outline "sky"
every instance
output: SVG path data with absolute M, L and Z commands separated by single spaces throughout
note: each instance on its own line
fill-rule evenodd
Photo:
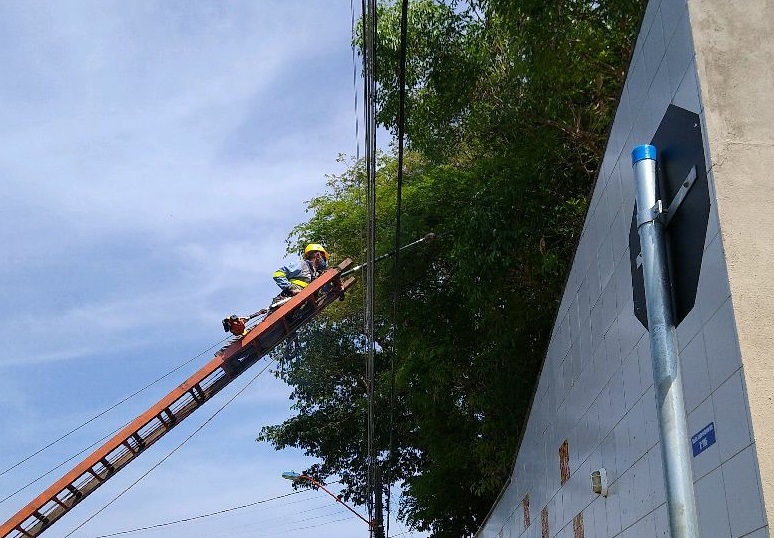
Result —
M 224 337 L 220 319 L 231 313 L 247 314 L 267 305 L 277 290 L 270 275 L 283 261 L 287 233 L 306 218 L 305 201 L 325 191 L 326 175 L 344 171 L 336 156 L 358 152 L 356 90 L 360 59 L 353 61 L 351 42 L 352 3 L 348 0 L 132 0 L 72 0 L 29 2 L 0 0 L 0 316 L 0 500 L 0 520 L 5 521 L 78 462 L 57 466 L 133 419 L 208 361 Z M 261 361 L 44 533 L 48 537 L 92 538 L 229 510 L 223 514 L 120 536 L 155 537 L 304 536 L 345 538 L 367 536 L 366 525 L 317 490 L 295 493 L 281 472 L 302 470 L 314 461 L 298 450 L 277 451 L 254 440 L 262 425 L 279 424 L 292 413 L 288 388 L 263 369 Z M 180 366 L 176 371 L 97 419 L 89 420 Z M 420 536 L 393 522 L 390 535 Z M 75 432 L 29 460 L 28 456 L 77 428 Z M 14 496 L 10 496 L 51 469 L 55 470 Z

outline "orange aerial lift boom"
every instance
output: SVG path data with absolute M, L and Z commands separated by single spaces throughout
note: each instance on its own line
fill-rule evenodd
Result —
M 354 262 L 348 259 L 336 267 L 328 270 L 315 280 L 301 292 L 272 312 L 245 335 L 237 339 L 219 351 L 210 362 L 128 425 L 12 517 L 0 527 L 0 538 L 37 537 L 91 493 L 242 373 L 282 342 L 334 300 L 343 298 L 344 292 L 354 282 L 354 278 L 341 281 Z

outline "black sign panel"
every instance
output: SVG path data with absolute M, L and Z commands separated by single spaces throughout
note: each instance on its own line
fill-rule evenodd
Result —
M 666 228 L 667 254 L 672 292 L 674 320 L 676 327 L 694 307 L 706 235 L 710 204 L 700 118 L 697 114 L 670 104 L 651 143 L 657 150 L 658 199 L 662 200 L 665 209 L 669 207 L 676 194 L 695 168 L 696 179 Z M 644 326 L 648 327 L 639 236 L 637 232 L 635 206 L 633 213 L 629 239 L 635 315 Z

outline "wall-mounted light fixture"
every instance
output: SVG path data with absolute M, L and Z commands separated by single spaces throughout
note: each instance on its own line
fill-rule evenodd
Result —
M 607 472 L 605 468 L 600 468 L 600 469 L 593 471 L 591 475 L 592 488 L 595 493 L 605 497 L 608 495 L 608 481 Z

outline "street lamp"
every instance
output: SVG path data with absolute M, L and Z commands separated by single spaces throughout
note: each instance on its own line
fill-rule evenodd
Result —
M 310 476 L 304 474 L 300 474 L 293 471 L 287 471 L 282 473 L 282 477 L 288 480 L 295 482 L 301 480 L 306 480 L 315 486 L 321 489 L 329 495 L 364 522 L 371 528 L 373 528 L 373 522 L 369 521 L 340 499 L 340 497 L 336 495 L 326 488 L 321 482 Z

